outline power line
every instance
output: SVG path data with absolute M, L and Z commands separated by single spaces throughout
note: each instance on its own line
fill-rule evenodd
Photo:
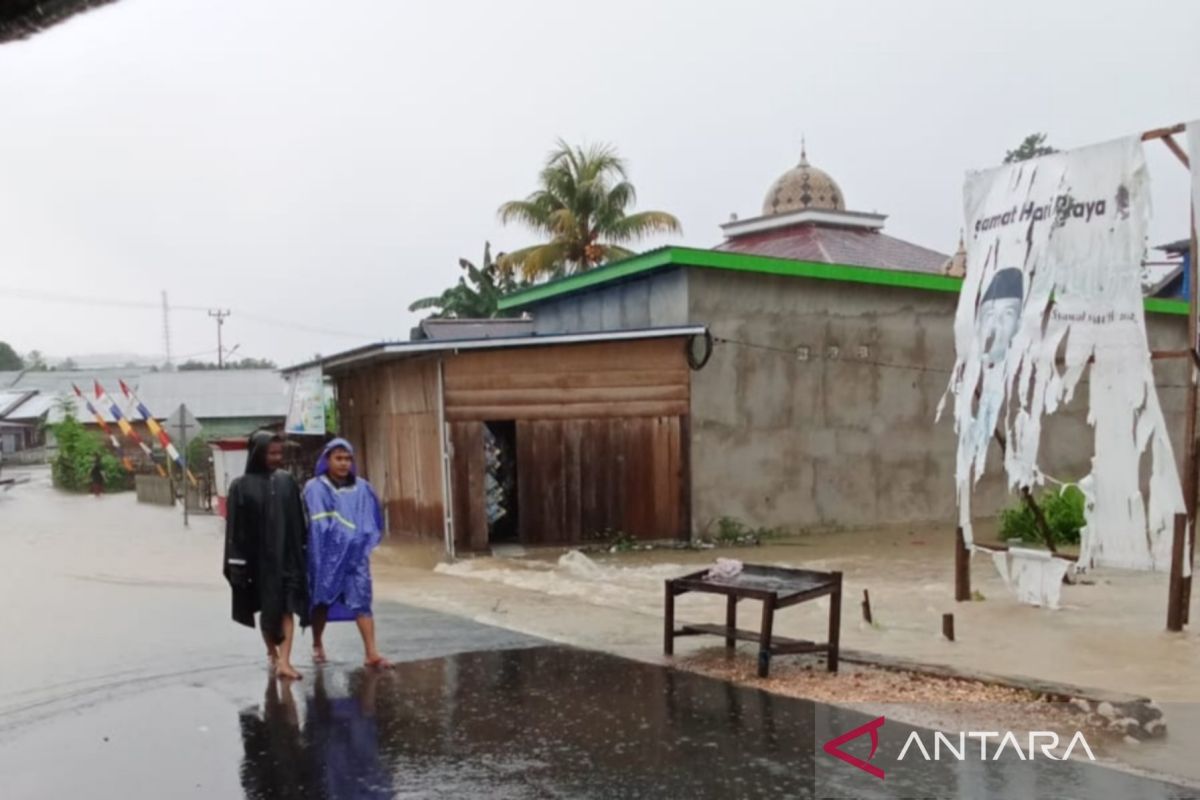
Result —
M 0 286 L 0 296 L 50 303 L 72 304 L 98 308 L 105 307 L 163 311 L 163 305 L 155 302 L 105 298 Z M 384 337 L 371 336 L 360 332 L 352 332 L 299 323 L 247 312 L 239 309 L 226 309 L 227 314 L 235 311 L 241 318 L 264 325 L 310 333 L 369 341 L 377 340 Z M 181 305 L 171 304 L 167 307 L 172 311 L 210 312 L 211 306 Z
M 371 341 L 379 340 L 380 337 L 370 336 L 360 333 L 351 332 L 298 323 L 290 322 L 243 311 L 238 311 L 239 317 L 245 319 L 262 324 L 312 333 Z

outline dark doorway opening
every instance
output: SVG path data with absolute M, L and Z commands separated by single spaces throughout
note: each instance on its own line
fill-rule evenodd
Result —
M 488 540 L 489 544 L 517 542 L 519 538 L 518 498 L 516 430 L 515 420 L 502 421 L 489 421 L 484 424 L 485 476 L 485 506 L 488 525 Z

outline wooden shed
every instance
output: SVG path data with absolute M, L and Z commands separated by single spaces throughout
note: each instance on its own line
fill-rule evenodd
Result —
M 495 544 L 570 545 L 622 535 L 645 540 L 687 538 L 689 530 L 689 438 L 690 374 L 685 351 L 691 337 L 705 333 L 702 326 L 601 333 L 379 344 L 322 360 L 321 367 L 335 382 L 341 431 L 355 446 L 362 472 L 375 485 L 385 504 L 390 535 L 444 539 L 448 552 L 484 551 Z

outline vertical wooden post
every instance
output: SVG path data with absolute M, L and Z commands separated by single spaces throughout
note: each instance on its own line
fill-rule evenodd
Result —
M 673 655 L 674 628 L 674 606 L 675 594 L 673 581 L 668 579 L 665 583 L 664 635 L 664 654 L 668 656 Z
M 951 642 L 955 641 L 954 618 L 953 613 L 943 613 L 942 627 L 942 631 L 945 638 Z
M 762 621 L 760 635 L 760 645 L 758 659 L 758 677 L 763 678 L 768 677 L 771 654 L 771 647 L 774 615 L 776 602 L 776 595 L 772 592 L 763 601 Z
M 1200 455 L 1197 451 L 1196 430 L 1196 404 L 1200 391 L 1194 378 L 1189 384 L 1189 404 L 1191 423 L 1191 431 L 1188 441 L 1191 450 L 1189 488 L 1192 503 L 1188 506 L 1191 538 L 1190 547 L 1186 555 L 1191 568 L 1188 575 L 1183 578 L 1181 598 L 1183 624 L 1188 624 L 1190 620 L 1192 577 L 1195 567 L 1197 494 L 1200 490 L 1197 485 L 1200 475 L 1198 471 Z M 1196 211 L 1194 201 L 1191 207 L 1191 227 L 1189 269 L 1191 296 L 1189 308 L 1189 332 L 1193 352 L 1200 352 L 1200 312 L 1197 308 L 1196 298 L 1200 296 L 1196 286 L 1200 268 L 1197 264 L 1198 245 L 1195 221 Z M 1194 377 L 1197 370 L 1197 356 L 1192 357 Z
M 955 549 L 955 600 L 959 602 L 971 600 L 970 567 L 970 553 L 965 544 L 963 530 L 960 525 L 956 530 Z
M 1170 576 L 1169 578 L 1167 627 L 1168 631 L 1177 632 L 1182 631 L 1184 622 L 1183 585 L 1182 565 L 1185 555 L 1184 548 L 1188 523 L 1188 514 L 1176 514 L 1175 519 Z
M 736 647 L 737 609 L 738 598 L 735 595 L 731 594 L 727 596 L 726 621 L 726 629 L 725 646 L 727 650 L 732 650 Z
M 1182 482 L 1187 515 L 1182 521 L 1177 517 L 1175 526 L 1170 569 L 1167 622 L 1167 630 L 1175 632 L 1181 631 L 1188 621 L 1191 589 L 1191 576 L 1183 577 L 1184 558 L 1194 565 L 1194 541 L 1190 549 L 1184 549 L 1190 527 L 1194 538 L 1197 503 L 1197 404 L 1200 394 L 1198 384 L 1197 352 L 1200 345 L 1198 333 L 1197 241 L 1194 221 L 1195 211 L 1194 203 L 1190 208 L 1190 224 L 1188 320 L 1188 350 L 1192 357 L 1189 361 L 1189 376 L 1185 414 L 1185 433 Z
M 864 589 L 863 591 L 862 612 L 864 621 L 868 624 L 873 624 L 873 619 L 868 589 Z
M 827 659 L 827 671 L 837 673 L 839 664 L 841 607 L 843 580 L 843 573 L 836 570 L 833 574 L 835 582 L 834 590 L 830 597 L 830 610 Z

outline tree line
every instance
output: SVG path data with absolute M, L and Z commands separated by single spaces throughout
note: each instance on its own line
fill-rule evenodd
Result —
M 71 371 L 79 368 L 74 359 L 67 358 L 52 365 L 40 351 L 34 350 L 22 357 L 8 342 L 0 341 L 0 372 L 25 370 L 38 372 L 51 371 Z M 214 370 L 221 369 L 245 370 L 252 369 L 277 369 L 276 363 L 268 359 L 245 358 L 225 362 L 222 367 L 215 363 L 190 359 L 175 367 L 180 371 Z M 131 369 L 138 368 L 138 364 L 128 363 L 123 366 Z M 149 371 L 157 371 L 159 367 L 151 367 Z

